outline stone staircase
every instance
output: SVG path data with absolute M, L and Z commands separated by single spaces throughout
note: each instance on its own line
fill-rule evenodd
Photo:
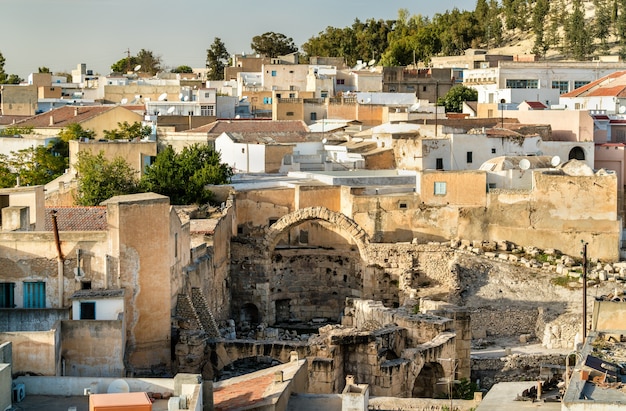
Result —
M 198 287 L 192 288 L 191 302 L 192 304 L 200 324 L 209 337 L 214 338 L 218 338 L 221 336 L 215 319 L 209 308 L 206 299 Z
M 194 307 L 191 299 L 189 295 L 185 294 L 179 294 L 177 301 L 176 310 L 176 316 L 180 319 L 184 321 L 188 322 L 188 329 L 202 329 L 202 325 Z

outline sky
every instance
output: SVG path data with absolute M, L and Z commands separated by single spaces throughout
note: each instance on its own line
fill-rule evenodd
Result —
M 26 79 L 29 74 L 45 66 L 53 72 L 69 72 L 82 62 L 97 74 L 108 74 L 112 64 L 125 57 L 128 49 L 133 56 L 141 49 L 149 50 L 162 59 L 162 67 L 171 68 L 186 65 L 193 67 L 205 67 L 206 51 L 218 36 L 231 54 L 252 52 L 250 44 L 253 37 L 270 31 L 290 36 L 298 47 L 330 26 L 340 28 L 351 26 L 355 19 L 396 19 L 399 9 L 407 9 L 410 15 L 430 16 L 457 8 L 461 10 L 473 10 L 477 0 L 360 0 L 318 0 L 314 1 L 292 0 L 267 0 L 263 1 L 241 0 L 212 1 L 205 0 L 0 0 L 0 51 L 5 59 L 5 72 Z

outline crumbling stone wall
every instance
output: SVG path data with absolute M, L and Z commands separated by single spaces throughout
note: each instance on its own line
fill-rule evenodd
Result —
M 471 365 L 472 369 L 471 376 L 472 381 L 480 380 L 480 388 L 490 389 L 494 384 L 501 382 L 530 381 L 535 381 L 539 380 L 541 376 L 551 372 L 555 372 L 552 366 L 565 366 L 565 356 L 560 354 L 540 355 L 524 355 L 514 354 L 503 357 L 493 358 L 472 358 Z
M 471 311 L 472 323 L 472 332 L 473 338 L 486 338 L 492 336 L 498 336 L 502 337 L 509 336 L 518 336 L 521 334 L 530 334 L 535 336 L 536 328 L 539 315 L 537 308 L 507 308 L 503 307 L 499 309 L 495 308 L 479 308 Z

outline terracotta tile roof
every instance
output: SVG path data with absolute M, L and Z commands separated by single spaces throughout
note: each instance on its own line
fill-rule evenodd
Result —
M 187 131 L 190 132 L 205 132 L 211 134 L 215 134 L 219 135 L 225 132 L 309 132 L 308 126 L 302 120 L 294 121 L 290 120 L 280 121 L 249 119 L 235 119 L 231 120 L 219 120 Z
M 72 123 L 80 123 L 97 116 L 107 111 L 115 108 L 115 106 L 64 106 L 26 119 L 15 124 L 21 126 L 31 126 L 37 128 L 44 128 L 48 127 L 53 128 L 62 128 Z M 53 120 L 53 124 L 51 126 L 51 116 Z
M 322 137 L 321 133 L 289 132 L 228 132 L 227 135 L 236 143 L 246 143 L 272 145 L 283 144 L 294 144 L 299 142 L 316 141 L 321 141 Z
M 274 375 L 265 375 L 260 377 L 254 378 L 247 380 L 227 385 L 229 386 L 215 388 L 213 394 L 214 409 L 217 411 L 224 411 L 242 409 L 248 409 L 250 406 L 263 400 L 266 389 L 269 385 L 273 384 L 274 379 Z
M 13 124 L 31 117 L 32 116 L 12 115 L 0 115 L 0 125 L 7 126 L 9 126 Z
M 617 71 L 599 79 L 567 93 L 562 94 L 560 97 L 589 97 L 593 96 L 618 97 L 626 97 L 626 71 Z
M 547 106 L 541 102 L 535 101 L 525 101 L 526 104 L 533 109 L 538 110 L 542 110 L 547 108 Z
M 98 206 L 94 207 L 46 207 L 45 224 L 45 231 L 52 231 L 52 221 L 51 212 L 56 210 L 58 231 L 104 231 L 108 229 L 106 214 L 106 207 Z

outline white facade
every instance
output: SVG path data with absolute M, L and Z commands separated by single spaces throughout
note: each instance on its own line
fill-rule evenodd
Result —
M 508 103 L 520 103 L 524 101 L 539 101 L 549 106 L 558 104 L 559 95 L 573 90 L 598 79 L 617 70 L 625 70 L 626 63 L 582 62 L 525 62 L 499 61 L 499 67 L 463 70 L 463 81 L 465 86 L 474 88 L 479 91 L 478 103 L 498 103 L 502 98 Z M 510 90 L 508 96 L 503 91 Z
M 238 143 L 232 140 L 228 133 L 223 133 L 215 139 L 215 150 L 220 153 L 222 162 L 227 164 L 232 167 L 235 173 L 265 173 L 265 145 L 254 143 Z
M 119 298 L 85 298 L 77 299 L 72 302 L 72 319 L 77 320 L 83 318 L 81 315 L 81 303 L 93 303 L 95 306 L 95 320 L 119 320 L 124 312 L 124 301 L 123 296 Z
M 41 146 L 45 147 L 54 142 L 58 140 L 58 137 L 46 136 L 24 135 L 23 136 L 11 137 L 0 137 L 0 154 L 2 154 L 10 157 L 12 152 L 17 152 L 24 149 Z

